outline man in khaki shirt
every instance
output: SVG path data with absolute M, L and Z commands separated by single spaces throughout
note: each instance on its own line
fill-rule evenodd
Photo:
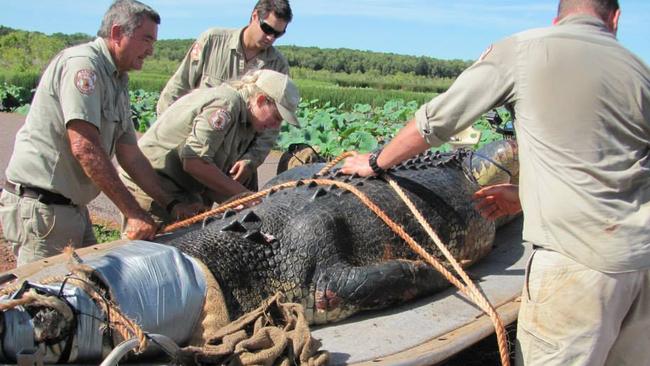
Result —
M 113 3 L 106 13 L 95 41 L 64 50 L 54 58 L 43 74 L 25 123 L 17 134 L 14 150 L 6 171 L 7 180 L 0 198 L 0 220 L 6 240 L 13 245 L 19 265 L 60 253 L 65 246 L 79 247 L 96 243 L 86 205 L 102 191 L 110 198 L 128 219 L 127 226 L 128 237 L 132 239 L 150 239 L 156 233 L 156 227 L 150 216 L 140 208 L 119 179 L 111 160 L 114 155 L 125 170 L 132 172 L 136 182 L 165 206 L 171 199 L 161 188 L 153 170 L 138 148 L 134 129 L 131 121 L 127 70 L 141 69 L 144 58 L 152 54 L 160 17 L 153 9 L 135 0 L 118 0 Z M 174 209 L 178 215 L 189 214 L 186 207 L 180 205 Z
M 299 125 L 295 113 L 299 100 L 299 91 L 287 75 L 271 70 L 260 70 L 244 76 L 241 80 L 228 82 L 212 88 L 196 89 L 178 100 L 161 116 L 141 138 L 138 144 L 158 174 L 166 192 L 176 200 L 190 204 L 201 203 L 204 195 L 217 203 L 248 190 L 237 178 L 229 176 L 230 169 L 245 153 L 257 134 L 262 131 L 278 127 L 283 119 L 292 124 Z M 135 185 L 129 175 L 120 170 L 120 176 L 142 207 L 161 223 L 167 224 L 174 220 L 165 210 L 140 188 Z
M 215 87 L 225 81 L 237 79 L 249 71 L 260 69 L 271 69 L 288 75 L 289 67 L 287 61 L 272 44 L 284 34 L 289 23 L 292 19 L 292 13 L 288 0 L 259 0 L 252 13 L 248 26 L 241 29 L 230 29 L 212 28 L 202 34 L 189 50 L 175 74 L 170 79 L 161 93 L 157 106 L 157 112 L 159 116 L 176 100 L 196 88 Z M 277 140 L 279 127 L 259 133 L 248 150 L 232 168 L 234 176 L 244 176 L 246 185 L 252 189 L 257 189 L 257 178 L 256 169 L 264 160 Z
M 467 69 L 448 90 L 421 108 L 411 122 L 380 152 L 348 158 L 343 168 L 344 173 L 376 174 L 434 145 L 440 144 L 468 126 L 487 110 L 504 104 L 515 113 L 520 166 L 520 185 L 487 187 L 477 192 L 478 208 L 485 216 L 494 217 L 518 211 L 520 201 L 524 216 L 523 238 L 535 246 L 526 274 L 517 330 L 517 364 L 533 365 L 647 365 L 650 361 L 650 154 L 650 71 L 644 63 L 615 40 L 620 12 L 617 0 L 560 0 L 555 26 L 518 33 L 490 46 L 473 66 Z

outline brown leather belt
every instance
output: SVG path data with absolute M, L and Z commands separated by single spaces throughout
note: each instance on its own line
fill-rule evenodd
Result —
M 21 197 L 25 197 L 35 199 L 44 204 L 67 205 L 73 205 L 72 201 L 68 198 L 62 195 L 39 188 L 35 187 L 31 187 L 23 185 L 16 185 L 8 181 L 4 181 L 4 188 L 8 191 Z

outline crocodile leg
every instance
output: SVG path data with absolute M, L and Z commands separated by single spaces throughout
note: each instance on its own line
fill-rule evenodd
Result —
M 315 280 L 315 299 L 313 313 L 313 322 L 318 324 L 341 320 L 361 310 L 379 309 L 410 300 L 427 293 L 431 293 L 449 286 L 449 282 L 432 267 L 422 261 L 398 260 L 390 260 L 385 262 L 363 266 L 353 266 L 341 263 L 326 268 L 319 272 Z

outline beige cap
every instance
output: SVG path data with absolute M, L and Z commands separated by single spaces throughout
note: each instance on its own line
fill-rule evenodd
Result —
M 280 114 L 285 121 L 295 126 L 300 126 L 296 114 L 300 98 L 298 89 L 291 79 L 287 75 L 271 70 L 259 70 L 258 80 L 254 83 L 265 93 L 274 100 Z

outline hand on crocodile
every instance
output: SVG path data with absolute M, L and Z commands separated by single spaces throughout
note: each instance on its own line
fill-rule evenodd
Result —
M 516 214 L 521 211 L 521 206 L 518 193 L 518 186 L 511 184 L 500 184 L 496 185 L 483 187 L 473 194 L 473 198 L 475 201 L 475 207 L 480 214 L 487 219 L 494 220 L 502 216 Z
M 368 161 L 370 155 L 369 153 L 363 154 L 353 151 L 352 153 L 353 155 L 344 160 L 344 163 L 340 171 L 345 174 L 349 174 L 351 175 L 355 173 L 361 176 L 365 177 L 374 175 Z
M 125 228 L 126 237 L 131 240 L 151 240 L 155 235 L 157 231 L 157 226 L 149 215 L 145 213 L 143 213 L 136 216 L 127 218 L 126 229 Z
M 195 216 L 201 212 L 205 209 L 204 205 L 200 203 L 177 203 L 173 208 L 171 215 L 177 220 L 179 220 Z
M 237 181 L 242 184 L 248 183 L 253 174 L 255 169 L 252 164 L 250 160 L 239 160 L 233 165 L 229 172 L 231 178 Z

